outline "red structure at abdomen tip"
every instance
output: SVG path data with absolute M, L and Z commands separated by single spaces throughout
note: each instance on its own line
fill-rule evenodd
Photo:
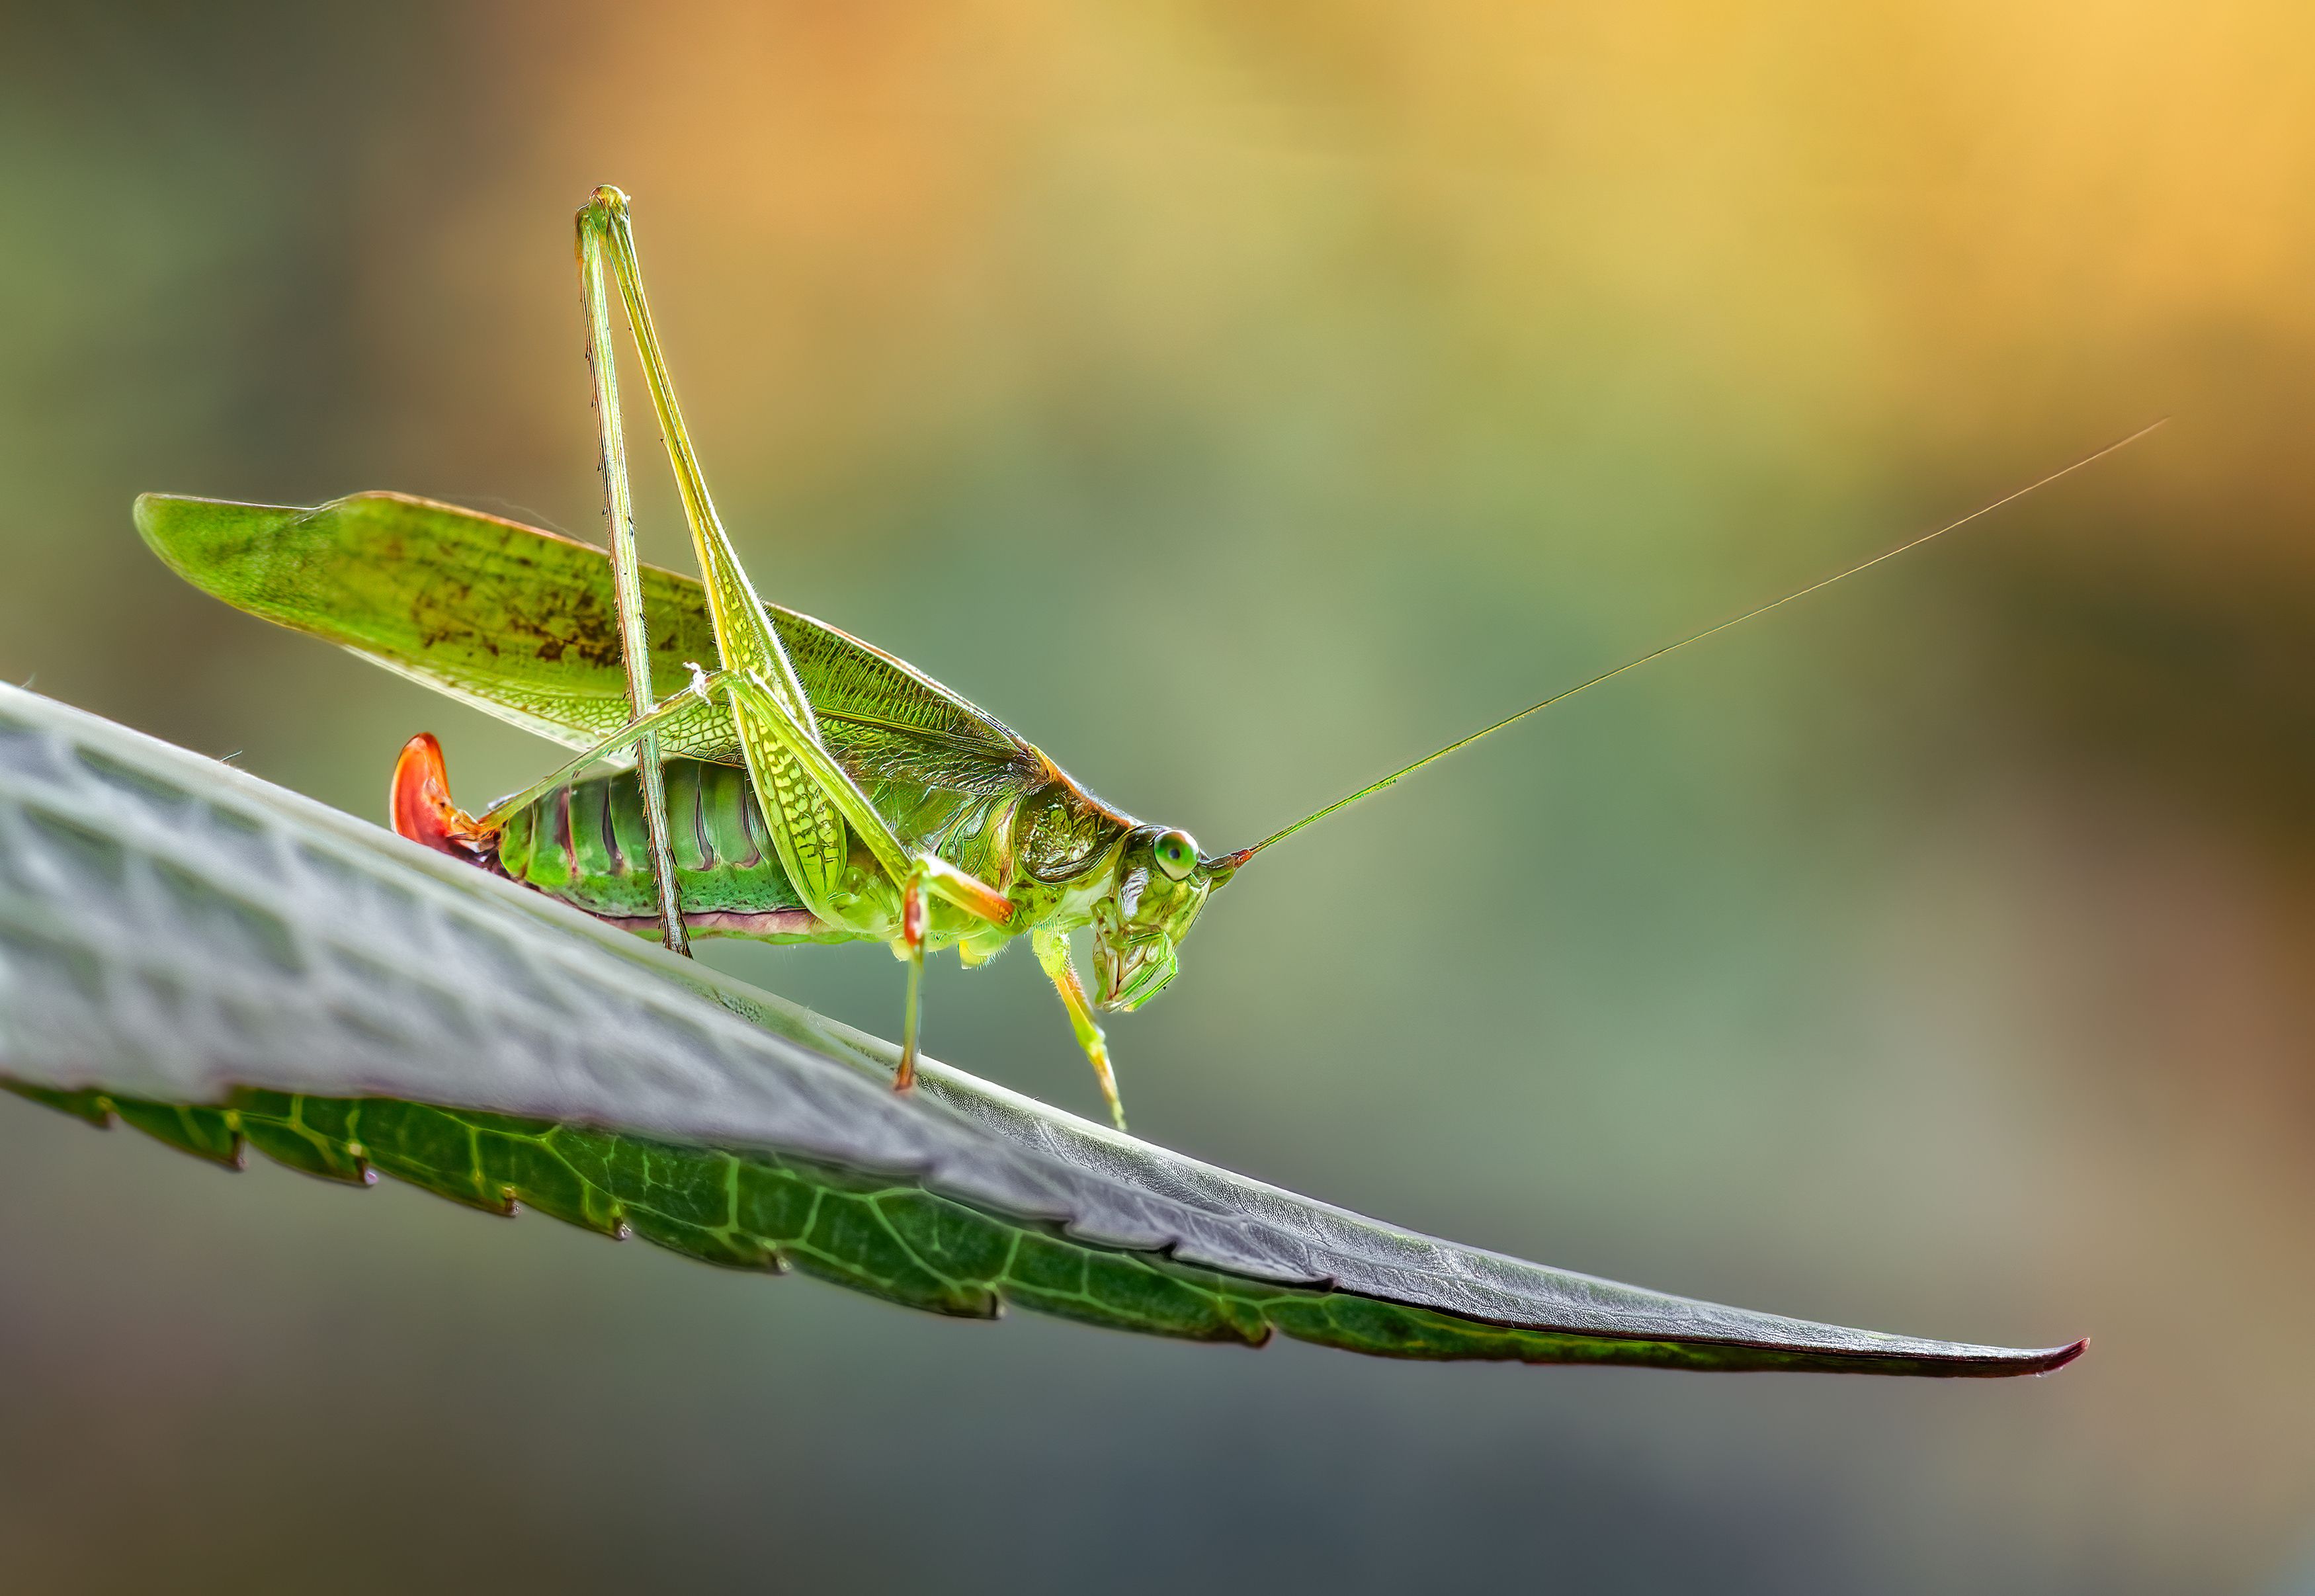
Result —
M 445 763 L 439 740 L 431 734 L 421 732 L 408 740 L 396 762 L 390 797 L 392 823 L 398 835 L 470 863 L 485 863 L 495 854 L 496 829 L 483 826 L 456 806 L 450 796 Z

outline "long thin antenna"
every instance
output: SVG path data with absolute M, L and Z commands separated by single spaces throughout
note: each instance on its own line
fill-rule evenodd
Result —
M 1959 528 L 2124 448 L 2168 422 L 2165 416 L 1958 519 L 1850 567 L 1651 652 L 1555 694 L 1439 749 L 1262 839 L 1250 847 L 1212 860 L 1213 866 L 1235 869 L 1263 849 L 1363 799 L 1388 788 L 1408 776 L 1556 704 L 1664 656 L 1816 592 Z

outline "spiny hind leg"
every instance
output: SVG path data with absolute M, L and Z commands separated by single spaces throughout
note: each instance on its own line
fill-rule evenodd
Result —
M 578 213 L 576 230 L 577 253 L 587 324 L 587 348 L 599 425 L 599 456 L 614 583 L 631 716 L 642 725 L 637 734 L 637 771 L 664 943 L 670 951 L 687 957 L 690 952 L 679 896 L 656 728 L 648 720 L 653 707 L 646 623 L 641 592 L 609 311 L 603 233 L 593 204 Z
M 1071 961 L 1066 935 L 1041 927 L 1032 934 L 1032 946 L 1063 1002 L 1078 1040 L 1095 1074 L 1116 1128 L 1122 1132 L 1127 1128 L 1119 1092 L 1103 1033 Z
M 1012 906 L 1002 893 L 937 859 L 906 847 L 820 740 L 815 713 L 717 515 L 681 413 L 645 293 L 625 194 L 608 186 L 599 189 L 578 217 L 579 245 L 587 291 L 590 344 L 606 358 L 598 360 L 599 377 L 608 372 L 610 336 L 605 272 L 616 277 L 698 558 L 732 717 L 760 807 L 791 882 L 814 914 L 827 919 L 848 854 L 847 829 L 866 845 L 888 880 L 903 889 L 904 915 L 899 950 L 911 967 L 899 1087 L 913 1083 L 927 892 L 1001 927 L 1009 920 Z M 606 483 L 625 483 L 615 430 L 605 434 Z M 655 860 L 665 854 L 663 819 L 653 819 Z M 645 688 L 634 688 L 634 716 L 646 718 Z M 634 609 L 622 599 L 623 625 Z M 616 429 L 616 403 L 605 408 Z

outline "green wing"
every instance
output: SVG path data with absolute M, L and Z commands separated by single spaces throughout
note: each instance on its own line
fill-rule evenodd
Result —
M 412 496 L 369 492 L 305 510 L 146 493 L 134 509 L 139 533 L 164 563 L 195 586 L 247 612 L 329 641 L 501 718 L 574 749 L 592 746 L 629 719 L 609 564 L 604 549 L 538 528 Z M 1042 785 L 1053 773 L 1042 755 L 992 716 L 913 668 L 825 623 L 770 604 L 765 607 L 812 703 L 829 749 L 863 785 L 901 783 L 945 791 L 988 794 Z M 662 699 L 687 685 L 689 661 L 714 669 L 719 659 L 701 583 L 660 567 L 643 566 L 641 579 L 652 631 L 653 692 Z M 740 745 L 725 708 L 704 704 L 661 732 L 662 752 L 740 765 Z

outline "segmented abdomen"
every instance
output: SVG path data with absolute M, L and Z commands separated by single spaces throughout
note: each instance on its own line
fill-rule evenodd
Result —
M 677 882 L 687 920 L 701 930 L 771 936 L 810 934 L 816 923 L 784 873 L 743 772 L 738 767 L 678 758 L 662 764 Z M 500 838 L 498 862 L 510 878 L 602 917 L 656 922 L 657 905 L 639 783 L 631 771 L 573 783 L 508 818 Z

